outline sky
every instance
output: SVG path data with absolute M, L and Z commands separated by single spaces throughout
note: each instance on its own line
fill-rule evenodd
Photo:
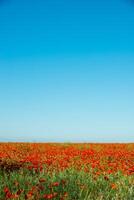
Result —
M 105 0 L 61 0 L 57 1 L 53 0 L 0 0 L 0 141 L 36 141 L 59 142 L 134 142 L 134 2 L 131 0 L 113 0 L 109 1 Z

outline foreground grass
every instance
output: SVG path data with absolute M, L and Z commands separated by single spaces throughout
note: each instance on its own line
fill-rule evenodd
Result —
M 0 200 L 13 199 L 17 199 L 22 200 L 26 199 L 33 200 L 45 199 L 66 200 L 130 200 L 134 199 L 134 175 L 128 176 L 124 175 L 120 172 L 115 174 L 105 175 L 100 175 L 96 176 L 91 173 L 86 173 L 83 171 L 79 172 L 71 168 L 60 172 L 51 172 L 44 168 L 40 173 L 40 171 L 30 170 L 23 168 L 17 171 L 7 172 L 3 170 L 0 171 Z

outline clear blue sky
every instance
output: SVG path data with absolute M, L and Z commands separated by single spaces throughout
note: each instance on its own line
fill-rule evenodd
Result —
M 94 141 L 98 142 L 102 141 L 114 141 L 123 142 L 134 141 L 134 3 L 130 0 L 96 0 L 92 1 L 88 0 L 61 0 L 57 1 L 53 0 L 1 0 L 0 3 L 0 140 L 17 140 L 72 141 Z

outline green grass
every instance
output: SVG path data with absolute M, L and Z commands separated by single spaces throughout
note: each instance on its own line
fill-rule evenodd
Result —
M 105 175 L 107 176 L 101 175 L 97 177 L 93 176 L 92 172 L 90 173 L 86 173 L 83 171 L 79 172 L 73 169 L 68 169 L 62 172 L 56 173 L 58 172 L 47 172 L 47 169 L 44 168 L 42 172 L 35 172 L 35 170 L 28 170 L 23 168 L 18 171 L 8 172 L 1 170 L 0 173 L 0 200 L 4 200 L 8 199 L 5 195 L 4 188 L 7 187 L 11 192 L 13 194 L 17 193 L 17 191 L 21 191 L 17 199 L 21 200 L 28 199 L 34 200 L 45 199 L 44 194 L 57 194 L 57 196 L 52 199 L 59 200 L 67 193 L 67 196 L 62 199 L 69 200 L 134 200 L 134 175 L 126 176 L 119 172 L 115 174 Z M 30 198 L 27 194 L 34 185 L 33 193 Z M 60 184 L 57 186 L 50 186 L 57 181 Z M 43 178 L 45 180 L 43 183 Z M 114 187 L 115 183 L 115 189 Z M 112 187 L 113 184 L 113 188 Z

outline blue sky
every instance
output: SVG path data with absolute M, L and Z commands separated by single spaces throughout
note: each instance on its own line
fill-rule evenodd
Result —
M 46 1 L 41 0 L 37 1 L 27 0 L 4 0 L 0 2 L 0 140 L 49 141 L 70 141 L 121 142 L 130 142 L 134 141 L 134 56 L 134 5 L 132 1 L 124 0 L 101 1 L 97 0 L 91 1 L 84 0 L 80 1 L 61 0 L 57 1 L 52 0 Z

